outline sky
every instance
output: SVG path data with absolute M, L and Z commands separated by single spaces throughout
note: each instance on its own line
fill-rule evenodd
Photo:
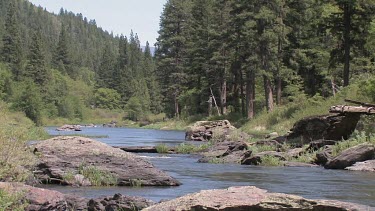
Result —
M 148 41 L 152 47 L 155 42 L 158 35 L 157 32 L 159 29 L 159 22 L 163 7 L 167 0 L 91 0 L 28 0 L 37 6 L 41 6 L 51 12 L 58 14 L 62 7 L 65 9 L 74 13 L 82 13 L 83 16 L 89 19 L 95 19 L 98 26 L 102 27 L 103 29 L 116 34 L 123 34 L 127 36 L 129 35 L 131 30 L 137 33 L 142 45 L 145 45 L 146 41 Z

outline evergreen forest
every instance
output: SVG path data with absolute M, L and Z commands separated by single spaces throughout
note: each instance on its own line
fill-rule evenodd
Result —
M 295 105 L 308 100 L 323 101 L 338 94 L 351 84 L 359 83 L 374 102 L 375 76 L 375 0 L 268 0 L 264 1 L 220 0 L 168 0 L 160 17 L 160 28 L 154 55 L 149 44 L 142 46 L 137 34 L 131 30 L 129 35 L 115 35 L 98 27 L 95 21 L 63 9 L 57 14 L 48 13 L 44 8 L 35 6 L 26 0 L 0 0 L 0 100 L 13 110 L 23 112 L 38 125 L 50 124 L 51 120 L 61 119 L 65 121 L 82 122 L 89 121 L 94 117 L 114 113 L 122 114 L 120 118 L 135 121 L 147 121 L 166 118 L 184 119 L 194 116 L 201 118 L 209 116 L 233 116 L 237 119 L 252 119 L 261 114 L 268 113 L 291 104 Z

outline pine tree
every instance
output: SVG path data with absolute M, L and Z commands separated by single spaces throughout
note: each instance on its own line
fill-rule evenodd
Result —
M 187 35 L 189 25 L 191 4 L 189 0 L 182 1 L 176 0 L 169 0 L 166 4 L 160 20 L 160 28 L 157 46 L 157 52 L 156 56 L 158 61 L 158 72 L 160 79 L 161 77 L 163 94 L 165 97 L 166 108 L 169 115 L 174 116 L 178 118 L 181 112 L 181 108 L 179 102 L 179 97 L 184 91 L 187 80 L 187 76 L 185 68 L 185 62 L 187 62 L 187 49 L 186 45 Z
M 38 31 L 34 33 L 33 37 L 33 41 L 30 47 L 30 52 L 28 58 L 28 62 L 25 71 L 24 75 L 27 77 L 31 78 L 37 84 L 43 87 L 45 85 L 48 80 L 48 74 L 42 49 L 42 39 L 40 31 Z
M 72 76 L 72 71 L 70 54 L 69 50 L 68 37 L 64 23 L 63 25 L 62 23 L 61 27 L 59 39 L 56 50 L 54 58 L 54 67 L 57 68 L 61 72 L 68 75 Z
M 10 4 L 8 6 L 7 16 L 5 22 L 5 33 L 3 38 L 2 61 L 10 64 L 14 78 L 19 81 L 22 73 L 22 54 L 21 39 L 19 29 L 19 24 L 17 14 L 17 10 L 15 1 L 10 1 Z

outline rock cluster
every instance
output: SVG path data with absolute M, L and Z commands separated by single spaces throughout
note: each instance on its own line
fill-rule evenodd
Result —
M 115 178 L 114 184 L 108 185 L 134 185 L 135 180 L 139 185 L 146 186 L 175 186 L 180 184 L 177 180 L 169 176 L 162 171 L 155 168 L 152 164 L 138 156 L 107 145 L 98 141 L 82 137 L 58 137 L 39 142 L 33 146 L 35 154 L 39 157 L 39 161 L 36 167 L 35 176 L 38 180 L 44 183 L 52 183 L 68 185 L 90 185 L 87 181 L 91 178 L 84 178 L 78 170 L 83 167 L 92 167 L 101 171 L 106 172 Z
M 239 163 L 244 154 L 247 150 L 247 145 L 246 143 L 241 141 L 237 142 L 233 141 L 225 141 L 223 142 L 219 142 L 215 144 L 208 149 L 201 152 L 199 154 L 203 156 L 202 158 L 198 160 L 198 162 L 205 163 L 213 162 L 218 163 Z
M 18 193 L 22 193 L 21 197 L 21 201 L 27 202 L 27 207 L 24 209 L 27 211 L 31 211 L 36 210 L 40 211 L 61 210 L 87 210 L 91 211 L 108 210 L 140 210 L 155 204 L 155 203 L 149 200 L 140 197 L 126 196 L 119 194 L 115 194 L 114 196 L 102 197 L 95 199 L 88 199 L 80 197 L 73 195 L 63 194 L 57 191 L 39 188 L 34 187 L 17 183 L 0 183 L 0 189 L 1 189 L 10 194 Z
M 58 131 L 82 131 L 81 126 L 79 125 L 64 125 L 56 129 Z
M 207 141 L 211 139 L 215 130 L 220 130 L 220 131 L 223 135 L 227 134 L 231 131 L 237 129 L 233 126 L 232 126 L 228 120 L 221 120 L 217 121 L 199 121 L 197 122 L 193 125 L 189 127 L 185 134 L 185 140 L 190 141 Z
M 198 193 L 191 194 L 155 205 L 144 209 L 144 211 L 164 211 L 169 210 L 180 211 L 184 210 L 205 211 L 209 210 L 216 211 L 229 211 L 233 210 L 240 211 L 250 210 L 254 211 L 273 210 L 312 210 L 316 211 L 353 210 L 374 210 L 374 208 L 362 205 L 330 200 L 312 200 L 293 195 L 278 193 L 270 193 L 265 190 L 250 186 L 244 187 L 232 187 L 227 189 L 215 190 L 205 190 Z

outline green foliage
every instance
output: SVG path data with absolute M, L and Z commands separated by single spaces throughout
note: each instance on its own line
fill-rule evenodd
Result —
M 251 145 L 253 146 L 249 146 L 248 149 L 249 150 L 253 151 L 252 152 L 252 154 L 254 154 L 267 151 L 275 151 L 277 150 L 275 146 L 269 145 Z
M 335 156 L 339 155 L 341 152 L 347 149 L 363 143 L 366 143 L 375 144 L 375 135 L 373 134 L 368 135 L 364 132 L 358 132 L 355 134 L 353 134 L 351 138 L 345 141 L 338 142 L 332 149 L 332 155 Z
M 263 166 L 280 166 L 282 165 L 282 161 L 278 158 L 273 156 L 265 156 L 261 158 L 263 159 L 262 160 L 260 164 L 258 165 Z
M 363 90 L 365 95 L 369 96 L 373 103 L 375 103 L 375 77 L 372 77 L 360 84 L 361 90 Z
M 170 148 L 165 144 L 158 144 L 156 147 L 156 149 L 157 153 L 164 154 L 168 153 Z
M 78 170 L 79 174 L 81 174 L 90 181 L 92 185 L 97 186 L 103 186 L 116 185 L 117 183 L 117 179 L 115 175 L 110 172 L 103 170 L 99 169 L 96 167 L 91 165 L 87 165 L 84 163 L 83 163 L 79 166 Z
M 29 204 L 24 201 L 24 193 L 20 192 L 14 193 L 9 192 L 5 189 L 0 189 L 0 210 L 3 210 L 22 211 L 26 209 L 28 205 Z
M 105 88 L 100 88 L 96 91 L 95 96 L 95 105 L 99 108 L 103 108 L 112 110 L 114 109 L 118 109 L 120 106 L 120 101 L 121 97 L 119 93 L 118 94 L 116 90 Z
M 127 103 L 125 107 L 125 110 L 128 114 L 128 118 L 134 121 L 136 121 L 140 119 L 143 114 L 142 106 L 141 101 L 139 98 L 135 97 L 131 97 Z
M 17 83 L 14 85 L 13 90 L 14 93 L 12 101 L 13 101 L 13 105 L 12 107 L 16 110 L 21 111 L 25 113 L 27 117 L 34 121 L 37 125 L 41 125 L 42 123 L 42 98 L 41 96 L 39 87 L 36 85 L 31 81 L 24 81 L 26 82 Z
M 188 154 L 192 153 L 199 152 L 208 148 L 211 144 L 202 144 L 198 145 L 188 144 L 182 143 L 175 147 L 176 152 L 180 154 Z

